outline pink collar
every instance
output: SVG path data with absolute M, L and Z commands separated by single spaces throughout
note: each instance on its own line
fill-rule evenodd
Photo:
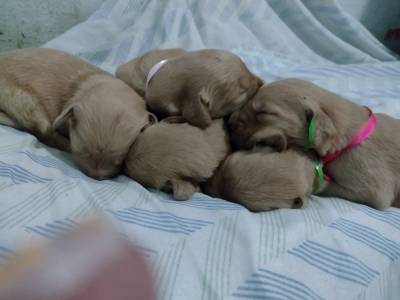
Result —
M 354 136 L 352 140 L 348 145 L 341 149 L 332 153 L 328 153 L 328 154 L 321 158 L 323 164 L 325 165 L 341 156 L 344 153 L 354 148 L 360 144 L 368 138 L 374 131 L 376 127 L 377 121 L 375 114 L 367 107 L 364 107 L 368 110 L 369 114 L 369 118 L 368 120 L 360 131 Z
M 162 60 L 155 64 L 149 71 L 148 76 L 147 74 L 146 85 L 146 91 L 148 88 L 148 86 L 151 80 L 154 76 L 159 70 L 160 69 L 169 61 L 165 59 L 166 60 Z

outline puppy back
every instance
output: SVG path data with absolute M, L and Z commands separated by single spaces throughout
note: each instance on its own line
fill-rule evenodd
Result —
M 126 171 L 129 176 L 138 181 L 146 185 L 158 188 L 162 188 L 166 181 L 176 178 L 181 179 L 186 179 L 199 182 L 211 177 L 213 172 L 218 167 L 218 160 L 212 148 L 207 141 L 203 131 L 196 127 L 186 124 L 178 124 L 158 123 L 147 128 L 137 139 L 131 148 L 126 161 Z
M 43 107 L 53 119 L 58 115 L 65 104 L 74 94 L 82 81 L 94 74 L 109 74 L 95 66 L 88 63 L 77 57 L 71 55 L 62 51 L 43 48 L 26 48 L 3 53 L 0 54 L 0 78 L 19 89 L 23 90 L 34 96 L 43 103 Z
M 144 97 L 147 78 L 149 72 L 152 67 L 158 62 L 165 59 L 172 59 L 188 52 L 184 50 L 179 48 L 173 48 L 169 49 L 155 49 L 148 52 L 123 64 L 118 67 L 116 73 L 116 77 L 122 80 L 134 89 L 140 96 Z

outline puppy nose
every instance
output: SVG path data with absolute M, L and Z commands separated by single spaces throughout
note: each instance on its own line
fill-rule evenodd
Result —
M 98 164 L 96 164 L 93 166 L 88 170 L 89 176 L 95 179 L 100 180 L 104 180 L 111 176 L 109 176 L 108 172 L 106 172 L 100 168 Z
M 103 180 L 107 178 L 107 176 L 98 171 L 90 171 L 89 174 L 89 176 L 97 180 Z
M 257 77 L 257 85 L 259 89 L 264 83 L 265 82 L 261 81 L 263 80 Z
M 100 180 L 103 180 L 107 179 L 107 177 L 105 175 L 95 174 L 96 175 L 92 176 L 94 179 L 102 181 Z
M 294 199 L 292 204 L 292 208 L 294 209 L 298 209 L 303 207 L 304 203 L 303 199 L 300 197 L 298 197 Z

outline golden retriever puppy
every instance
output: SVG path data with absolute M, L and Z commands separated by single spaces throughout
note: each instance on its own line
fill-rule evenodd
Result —
M 301 208 L 306 206 L 308 198 L 313 189 L 315 177 L 315 165 L 305 154 L 291 149 L 283 152 L 277 152 L 266 146 L 265 149 L 258 148 L 251 151 L 238 151 L 228 156 L 218 169 L 214 175 L 207 183 L 204 188 L 205 193 L 214 197 L 218 197 L 241 204 L 252 211 L 266 211 L 278 208 Z
M 384 209 L 391 205 L 400 206 L 400 139 L 396 134 L 400 129 L 400 121 L 383 114 L 374 114 L 364 107 L 349 101 L 340 96 L 306 81 L 294 79 L 288 79 L 279 81 L 263 86 L 252 100 L 239 112 L 233 113 L 229 120 L 234 142 L 241 147 L 250 148 L 257 143 L 262 143 L 284 149 L 291 146 L 309 147 L 315 150 L 325 163 L 325 171 L 332 179 L 322 195 L 342 197 L 357 202 L 366 204 L 378 209 Z M 313 142 L 310 146 L 309 135 L 311 121 L 315 126 Z M 355 142 L 365 129 L 370 130 L 364 138 Z M 371 125 L 374 121 L 376 126 Z
M 120 66 L 117 70 L 116 76 L 124 81 L 137 91 L 140 95 L 144 96 L 149 108 L 161 118 L 169 116 L 180 115 L 184 117 L 186 121 L 195 126 L 205 128 L 211 124 L 211 120 L 227 116 L 239 108 L 256 93 L 262 82 L 259 78 L 250 72 L 240 58 L 232 53 L 223 50 L 209 49 L 194 51 L 187 51 L 180 49 L 166 49 L 162 50 L 153 50 Z M 162 60 L 163 65 L 159 64 Z
M 190 198 L 194 192 L 200 191 L 199 184 L 211 177 L 221 161 L 228 155 L 229 150 L 229 141 L 227 133 L 225 129 L 223 120 L 219 119 L 212 122 L 210 126 L 204 130 L 186 123 L 177 124 L 164 121 L 148 127 L 138 137 L 129 152 L 125 164 L 125 173 L 130 177 L 147 187 L 159 189 L 166 192 L 171 192 L 176 200 L 185 200 Z
M 110 177 L 118 172 L 129 149 L 134 140 L 141 130 L 153 119 L 146 110 L 144 100 L 123 82 L 94 66 L 66 53 L 57 50 L 37 48 L 17 50 L 0 54 L 0 123 L 29 131 L 35 135 L 44 143 L 65 150 L 70 150 L 79 166 L 87 175 L 99 179 Z
M 159 62 L 163 60 L 170 60 L 178 57 L 188 53 L 189 52 L 185 50 L 180 48 L 171 48 L 167 49 L 162 49 L 152 50 L 146 53 L 145 54 L 123 64 L 118 67 L 116 73 L 116 77 L 122 80 L 133 88 L 138 94 L 144 98 L 146 93 L 146 84 L 150 69 L 154 66 Z

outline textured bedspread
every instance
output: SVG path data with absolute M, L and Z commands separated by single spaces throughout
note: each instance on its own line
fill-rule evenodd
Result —
M 308 208 L 300 210 L 280 210 L 264 213 L 252 213 L 239 205 L 197 193 L 190 201 L 179 202 L 160 192 L 148 190 L 124 176 L 100 182 L 87 177 L 75 167 L 69 155 L 45 146 L 31 135 L 0 125 L 0 264 L 13 255 L 19 244 L 30 240 L 54 238 L 59 232 L 75 227 L 79 219 L 95 212 L 102 212 L 116 224 L 122 236 L 137 243 L 139 250 L 152 266 L 160 299 L 333 299 L 400 299 L 400 209 L 392 208 L 385 211 L 379 211 L 341 199 L 312 197 Z M 342 11 L 335 1 L 290 0 L 216 1 L 181 1 L 109 0 L 89 19 L 44 46 L 62 49 L 80 56 L 112 72 L 118 64 L 154 47 L 183 47 L 191 49 L 214 47 L 229 49 L 240 55 L 252 70 L 268 81 L 281 78 L 296 77 L 309 80 L 380 112 L 400 117 L 400 62 L 382 46 L 356 21 Z

